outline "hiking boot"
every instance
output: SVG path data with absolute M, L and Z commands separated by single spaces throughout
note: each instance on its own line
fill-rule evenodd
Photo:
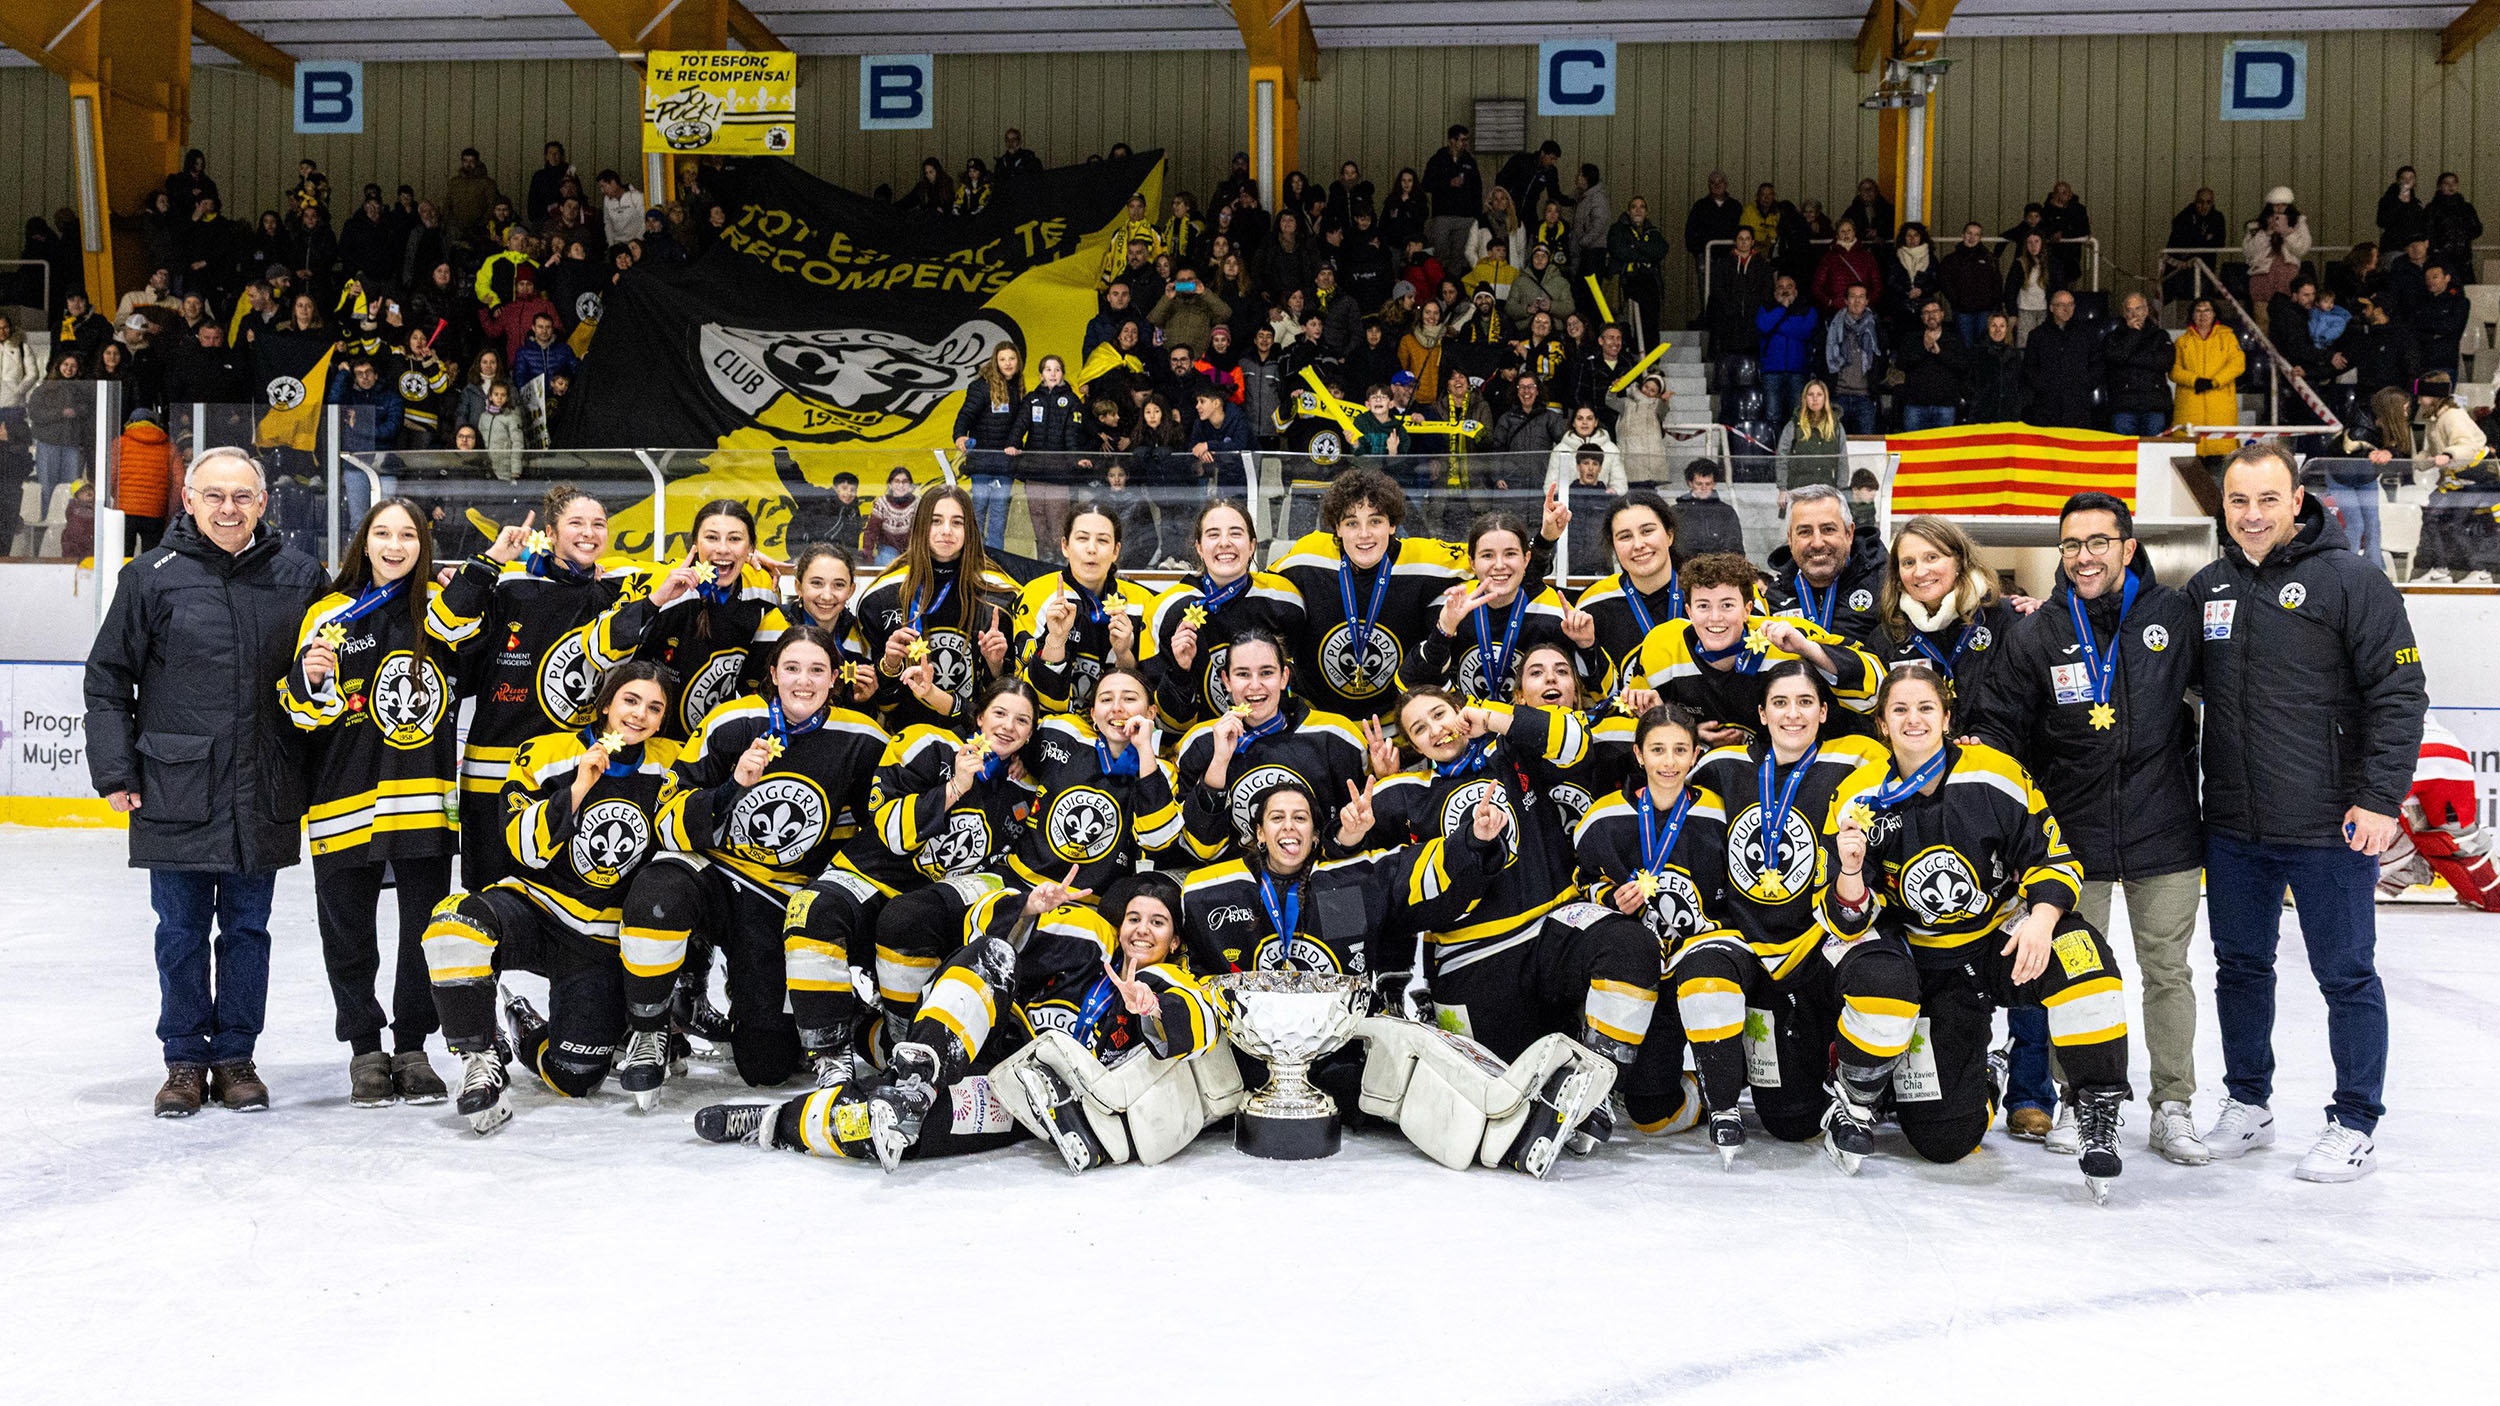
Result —
M 423 1105 L 443 1102 L 450 1092 L 445 1083 L 432 1068 L 424 1050 L 418 1049 L 393 1054 L 390 1063 L 392 1080 L 401 1101 L 410 1104 Z
M 350 1069 L 352 1105 L 366 1108 L 387 1106 L 395 1101 L 396 1093 L 388 1056 L 379 1051 L 352 1056 Z
M 188 1117 L 200 1111 L 203 1106 L 207 1071 L 204 1065 L 175 1063 L 167 1065 L 167 1078 L 154 1097 L 153 1106 L 154 1117 L 167 1118 Z
M 209 1093 L 226 1109 L 239 1112 L 266 1111 L 269 1106 L 269 1091 L 257 1074 L 252 1059 L 243 1059 L 211 1065 L 209 1073 Z

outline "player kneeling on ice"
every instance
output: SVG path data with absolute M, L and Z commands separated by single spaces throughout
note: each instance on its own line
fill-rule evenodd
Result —
M 590 728 L 538 737 L 516 751 L 504 786 L 505 842 L 520 868 L 516 875 L 438 905 L 423 940 L 435 1004 L 448 1047 L 464 1061 L 457 1107 L 478 1134 L 490 1133 L 510 1118 L 507 1063 L 517 1058 L 561 1097 L 586 1097 L 604 1083 L 627 1024 L 624 976 L 616 954 L 625 893 L 633 876 L 657 849 L 661 813 L 677 798 L 676 744 L 657 736 L 668 714 L 671 675 L 656 663 L 628 662 L 608 670 L 596 696 Z M 495 1032 L 499 974 L 514 970 L 534 971 L 550 981 L 550 1008 L 545 1020 L 523 998 L 501 995 L 508 1034 Z
M 1996 1007 L 2045 1006 L 2051 1042 L 2072 1088 L 2080 1137 L 2079 1166 L 2097 1200 L 2121 1171 L 2116 1134 L 2128 1092 L 2125 995 L 2114 956 L 2104 938 L 2076 912 L 2080 873 L 2040 792 L 2020 765 L 1991 747 L 1948 740 L 1946 688 L 1933 669 L 1911 663 L 1895 668 L 1878 691 L 1877 713 L 1891 756 L 1858 769 L 1836 789 L 1824 829 L 1832 850 L 1829 879 L 1817 899 L 1825 927 L 1837 945 L 1895 933 L 1907 938 L 1920 980 L 1919 1016 L 1891 1078 L 1894 1117 L 1915 1150 L 1932 1162 L 1956 1162 L 1978 1147 L 2001 1100 L 2003 1073 L 1986 1049 Z M 1826 1122 L 1828 1153 L 1851 1172 L 1872 1146 L 1878 1089 L 1839 1078 Z
M 1206 995 L 1173 959 L 1177 889 L 1170 879 L 1148 873 L 1116 882 L 1105 904 L 1118 926 L 1082 901 L 1091 895 L 1056 882 L 988 893 L 965 916 L 972 937 L 938 972 L 887 1066 L 779 1104 L 722 1104 L 699 1110 L 694 1124 L 701 1138 L 847 1158 L 874 1158 L 890 1172 L 902 1161 L 988 1150 L 1036 1134 L 1049 1139 L 1074 1171 L 1107 1162 L 1164 1160 L 1238 1103 L 1242 1086 L 1227 1060 L 1201 1058 L 1218 1044 L 1216 1019 Z

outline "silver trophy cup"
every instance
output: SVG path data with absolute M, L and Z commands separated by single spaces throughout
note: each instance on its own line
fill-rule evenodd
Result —
M 1307 1160 L 1332 1156 L 1341 1146 L 1342 1124 L 1336 1101 L 1308 1081 L 1310 1065 L 1342 1046 L 1355 1029 L 1366 983 L 1363 978 L 1333 973 L 1264 970 L 1223 974 L 1213 982 L 1229 1036 L 1239 1049 L 1267 1063 L 1271 1082 L 1248 1097 L 1236 1118 L 1235 1145 L 1249 1155 L 1278 1160 Z

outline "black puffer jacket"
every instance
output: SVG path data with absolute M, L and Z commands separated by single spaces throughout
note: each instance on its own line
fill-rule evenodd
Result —
M 2085 604 L 2098 646 L 2117 649 L 2117 671 L 2110 696 L 2116 719 L 2110 730 L 2091 727 L 2092 685 L 2074 631 L 2069 586 L 2062 572 L 2048 602 L 2015 624 L 1980 686 L 1974 710 L 1961 720 L 1964 728 L 2023 762 L 2044 794 L 2088 880 L 2135 879 L 2191 870 L 2204 863 L 2197 784 L 2195 714 L 2185 698 L 2195 680 L 2199 607 L 2186 594 L 2159 584 L 2141 550 L 2132 570 L 2139 591 L 2130 605 L 2114 594 Z
M 2303 503 L 2293 540 L 2253 566 L 2235 542 L 2191 580 L 2185 591 L 2204 611 L 2199 669 L 2206 708 L 2204 802 L 2209 827 L 2264 843 L 2318 846 L 2343 844 L 2344 811 L 2354 805 L 2389 816 L 2397 814 L 2415 773 L 2427 699 L 2425 678 L 2402 598 L 2384 574 L 2351 552 L 2318 498 Z
M 2174 401 L 2168 375 L 2176 353 L 2169 333 L 2148 319 L 2143 328 L 2129 328 L 2122 322 L 2112 326 L 2101 345 L 2108 409 L 2112 412 L 2169 412 Z
M 1850 552 L 1835 582 L 1837 593 L 1828 621 L 1817 621 L 1853 643 L 1881 649 L 1876 642 L 1885 630 L 1878 612 L 1884 578 L 1890 564 L 1884 542 L 1874 530 L 1862 527 L 1853 534 Z M 1766 593 L 1771 613 L 1807 615 L 1797 591 L 1798 572 L 1790 548 L 1783 543 L 1768 556 L 1766 570 L 1774 578 Z
M 143 869 L 262 873 L 294 864 L 300 853 L 299 825 L 308 797 L 297 735 L 281 713 L 276 682 L 286 674 L 303 613 L 325 590 L 319 563 L 288 548 L 265 523 L 241 554 L 223 552 L 184 514 L 169 524 L 162 544 L 124 566 L 108 616 L 92 647 L 85 675 L 89 768 L 98 794 L 137 790 L 142 806 L 130 815 L 131 865 Z

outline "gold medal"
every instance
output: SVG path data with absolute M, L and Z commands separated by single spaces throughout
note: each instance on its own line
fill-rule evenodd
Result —
M 1635 874 L 1633 881 L 1645 901 L 1655 899 L 1661 890 L 1662 883 L 1658 874 L 1645 870 Z
M 767 736 L 765 740 L 769 757 L 778 760 L 786 750 L 786 743 L 778 737 Z
M 1863 802 L 1853 802 L 1844 813 L 1845 818 L 1862 832 L 1871 831 L 1874 821 L 1874 817 L 1871 807 Z
M 2097 730 L 2110 730 L 2115 724 L 2115 708 L 2111 705 L 2102 703 L 2093 705 L 2089 714 L 2089 720 L 2092 727 Z
M 348 635 L 348 630 L 344 625 L 333 622 L 322 626 L 317 632 L 319 639 L 330 646 L 335 650 L 343 645 Z
M 525 550 L 530 555 L 539 555 L 548 552 L 551 547 L 551 539 L 548 533 L 543 530 L 535 530 L 530 532 L 525 540 Z
M 1745 648 L 1748 652 L 1758 655 L 1767 654 L 1772 648 L 1765 625 L 1757 624 L 1748 629 L 1745 638 Z
M 627 744 L 622 734 L 615 731 L 605 731 L 598 736 L 596 745 L 601 749 L 612 754 L 623 750 Z
M 906 653 L 907 658 L 914 662 L 919 662 L 927 659 L 930 653 L 929 645 L 922 639 L 916 639 L 907 646 Z
M 1237 703 L 1228 707 L 1227 712 L 1233 716 L 1246 719 L 1252 712 L 1251 704 L 1243 703 Z
M 1193 629 L 1202 627 L 1208 619 L 1208 613 L 1202 605 L 1193 604 L 1184 611 L 1183 620 L 1185 625 Z

